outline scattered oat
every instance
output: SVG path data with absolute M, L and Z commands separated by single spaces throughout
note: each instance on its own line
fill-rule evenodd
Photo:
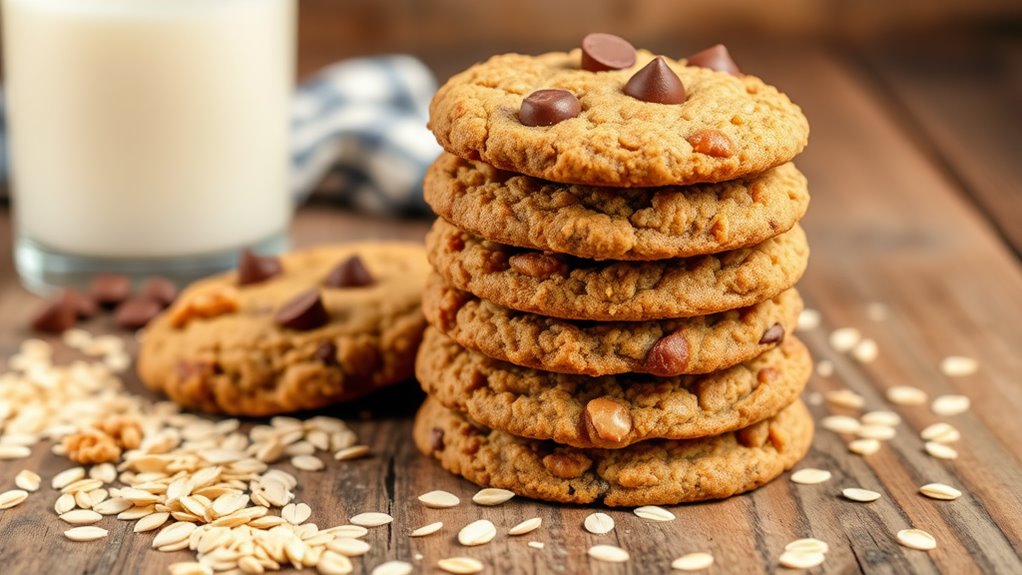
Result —
M 600 561 L 606 562 L 619 563 L 629 561 L 629 553 L 624 549 L 615 546 L 602 544 L 590 547 L 588 551 L 589 556 Z
M 40 476 L 31 470 L 23 469 L 15 476 L 15 485 L 21 489 L 30 492 L 34 492 L 39 489 L 41 482 Z
M 327 548 L 335 552 L 343 555 L 349 557 L 361 556 L 368 552 L 371 548 L 370 544 L 360 539 L 350 538 L 336 538 L 326 543 Z
M 960 432 L 953 425 L 943 422 L 938 422 L 923 429 L 920 433 L 920 437 L 926 441 L 933 441 L 939 443 L 952 443 L 958 441 L 961 437 Z
M 871 490 L 860 488 L 846 488 L 842 490 L 842 495 L 847 499 L 858 502 L 870 502 L 875 501 L 881 498 L 882 494 Z
M 93 506 L 93 510 L 94 510 L 103 515 L 116 515 L 131 508 L 133 505 L 129 500 L 119 497 L 114 497 L 105 500 Z
M 100 521 L 103 517 L 102 515 L 90 509 L 75 509 L 60 515 L 60 519 L 67 523 L 74 525 L 89 525 Z
M 926 452 L 931 456 L 938 459 L 952 460 L 958 458 L 958 451 L 948 445 L 934 441 L 927 441 L 924 445 Z
M 372 570 L 371 575 L 408 575 L 412 573 L 414 566 L 406 562 L 393 560 L 395 561 L 389 561 L 379 565 Z
M 480 573 L 484 568 L 484 564 L 480 561 L 476 559 L 468 557 L 453 557 L 439 560 L 437 565 L 440 569 L 449 573 L 458 574 L 471 574 Z
M 973 358 L 962 356 L 948 356 L 943 359 L 940 364 L 940 368 L 943 374 L 949 377 L 961 377 L 974 374 L 978 369 L 978 363 Z
M 366 536 L 368 534 L 368 530 L 364 527 L 355 525 L 341 525 L 324 530 L 324 532 L 329 533 L 337 537 L 345 537 L 358 538 Z
M 213 575 L 213 569 L 210 567 L 199 562 L 177 562 L 168 566 L 168 571 L 169 575 Z
M 370 448 L 365 445 L 356 445 L 338 450 L 334 454 L 334 459 L 340 461 L 351 460 L 363 457 L 370 453 Z
M 76 507 L 76 502 L 74 496 L 69 494 L 63 494 L 54 502 L 54 509 L 58 516 L 69 511 Z
M 633 513 L 637 516 L 644 519 L 660 522 L 666 522 L 675 520 L 676 516 L 671 512 L 661 507 L 655 506 L 642 506 L 633 510 Z
M 832 361 L 824 359 L 817 362 L 816 367 L 816 373 L 820 376 L 825 378 L 829 378 L 833 375 L 835 371 L 835 367 Z
M 816 484 L 828 481 L 831 477 L 831 472 L 815 468 L 804 468 L 792 473 L 790 477 L 791 481 L 800 484 Z
M 686 572 L 698 571 L 707 569 L 713 565 L 714 559 L 710 553 L 702 552 L 694 552 L 682 556 L 674 560 L 671 564 L 672 569 Z
M 914 549 L 928 551 L 936 548 L 937 544 L 936 539 L 930 534 L 922 530 L 921 529 L 904 529 L 897 532 L 897 541 L 904 546 Z
M 376 527 L 391 523 L 393 519 L 390 515 L 378 512 L 365 512 L 351 517 L 350 522 L 355 525 L 365 527 Z
M 291 458 L 291 463 L 295 468 L 306 471 L 321 471 L 325 466 L 323 462 L 317 457 L 313 455 L 297 455 Z
M 861 423 L 868 425 L 879 425 L 891 427 L 895 427 L 901 423 L 901 417 L 893 411 L 881 410 L 867 412 L 861 416 Z
M 168 512 L 160 512 L 158 513 L 153 513 L 139 519 L 134 526 L 133 531 L 137 533 L 150 531 L 161 527 L 171 518 Z
M 821 315 L 819 311 L 810 308 L 806 308 L 801 311 L 797 320 L 796 331 L 807 331 L 815 329 L 821 324 Z
M 934 399 L 931 405 L 931 409 L 933 413 L 939 416 L 951 416 L 958 415 L 967 411 L 970 407 L 970 398 L 964 395 L 952 394 L 939 396 Z
M 835 329 L 829 336 L 829 342 L 832 348 L 837 351 L 842 353 L 850 351 L 859 343 L 862 338 L 861 333 L 856 328 L 850 327 Z
M 824 396 L 827 401 L 832 404 L 852 409 L 861 409 L 865 403 L 864 398 L 860 395 L 849 389 L 827 391 Z
M 852 357 L 862 363 L 871 363 L 878 357 L 878 347 L 875 341 L 869 338 L 864 338 L 852 348 L 851 353 Z
M 959 490 L 946 484 L 938 483 L 930 483 L 920 487 L 919 492 L 929 498 L 941 500 L 953 500 L 959 498 L 963 493 Z
M 80 526 L 69 529 L 64 532 L 65 537 L 70 540 L 80 542 L 92 541 L 104 538 L 108 535 L 108 530 L 94 526 Z
M 71 484 L 84 478 L 86 474 L 84 467 L 75 467 L 63 471 L 54 476 L 51 482 L 52 488 L 60 490 Z
M 23 459 L 29 457 L 31 454 L 31 450 L 29 447 L 20 445 L 0 445 L 0 460 L 6 460 Z
M 469 546 L 481 545 L 490 542 L 496 535 L 496 529 L 493 523 L 488 520 L 482 519 L 470 523 L 460 530 L 458 534 L 458 540 L 462 545 Z
M 28 496 L 28 492 L 21 489 L 14 489 L 0 493 L 0 510 L 13 508 L 26 500 Z
M 785 546 L 785 551 L 801 553 L 818 553 L 825 554 L 829 552 L 829 545 L 824 541 L 814 538 L 803 538 L 792 541 Z
M 537 541 L 530 541 L 526 544 L 531 548 L 537 549 L 541 549 L 540 550 L 545 548 L 545 544 L 543 542 Z
M 874 439 L 883 441 L 893 439 L 896 435 L 896 430 L 891 426 L 871 424 L 869 425 L 862 425 L 858 431 L 857 436 L 864 439 Z
M 810 569 L 821 565 L 825 560 L 825 555 L 822 553 L 800 552 L 786 551 L 780 555 L 779 561 L 782 566 L 794 569 Z
M 281 513 L 281 518 L 293 525 L 300 525 L 309 519 L 311 515 L 311 510 L 310 506 L 304 503 L 297 503 L 299 504 L 290 503 L 282 508 Z
M 838 433 L 849 434 L 855 434 L 861 426 L 860 421 L 852 417 L 843 415 L 832 415 L 824 417 L 821 421 L 821 426 L 825 429 Z
M 186 541 L 191 534 L 196 528 L 196 524 L 180 521 L 172 524 L 161 530 L 155 537 L 152 543 L 152 548 L 159 548 L 177 543 L 182 541 Z
M 584 526 L 587 531 L 594 534 L 605 534 L 614 529 L 615 525 L 614 519 L 605 513 L 600 512 L 596 512 L 587 516 L 584 521 Z
M 906 406 L 924 405 L 928 399 L 927 393 L 921 389 L 909 386 L 893 386 L 887 389 L 886 394 L 888 401 L 897 405 Z
M 421 495 L 417 498 L 424 506 L 431 508 L 449 508 L 454 507 L 460 504 L 460 499 L 453 494 L 442 490 L 434 490 Z
M 492 506 L 501 504 L 509 500 L 514 497 L 514 493 L 508 490 L 495 488 L 484 488 L 475 494 L 472 499 L 476 504 L 487 506 Z
M 529 533 L 539 528 L 542 524 L 542 519 L 539 517 L 535 517 L 523 521 L 508 530 L 508 534 L 515 536 Z
M 871 455 L 877 452 L 881 446 L 880 442 L 876 439 L 861 439 L 856 439 L 848 443 L 848 450 L 859 455 Z
M 443 526 L 443 522 L 434 522 L 418 528 L 414 530 L 410 533 L 410 536 L 415 537 L 421 537 L 433 534 L 440 530 Z

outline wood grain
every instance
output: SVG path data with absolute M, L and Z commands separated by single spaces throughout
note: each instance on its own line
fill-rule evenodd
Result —
M 436 573 L 436 560 L 453 554 L 482 558 L 491 573 L 667 573 L 671 559 L 690 551 L 712 551 L 718 573 L 774 573 L 785 542 L 811 535 L 827 541 L 832 549 L 819 573 L 1022 573 L 1022 492 L 1017 487 L 1022 476 L 1022 397 L 1017 388 L 1022 369 L 1022 266 L 985 216 L 899 119 L 889 92 L 852 60 L 839 54 L 803 49 L 744 49 L 743 67 L 779 85 L 804 107 L 813 127 L 810 147 L 798 162 L 809 178 L 814 200 L 805 223 L 813 250 L 812 264 L 801 286 L 809 305 L 822 311 L 825 327 L 802 335 L 818 359 L 832 359 L 838 372 L 831 378 L 813 377 L 811 393 L 848 387 L 864 395 L 869 409 L 886 407 L 882 391 L 891 385 L 915 385 L 935 395 L 956 392 L 972 397 L 972 411 L 949 419 L 963 432 L 958 461 L 940 462 L 925 455 L 917 431 L 937 420 L 926 407 L 896 408 L 904 419 L 896 438 L 865 459 L 848 453 L 839 437 L 821 430 L 804 465 L 830 469 L 835 477 L 825 485 L 795 485 L 784 477 L 751 494 L 724 501 L 675 507 L 676 522 L 650 524 L 623 510 L 610 510 L 618 529 L 604 536 L 589 535 L 580 525 L 591 509 L 515 500 L 497 508 L 480 508 L 468 501 L 476 489 L 415 452 L 410 441 L 410 418 L 422 395 L 412 383 L 334 412 L 349 420 L 376 454 L 369 459 L 342 464 L 332 462 L 325 473 L 300 472 L 299 499 L 313 505 L 313 521 L 322 527 L 337 524 L 360 511 L 387 511 L 396 517 L 392 526 L 372 529 L 367 539 L 374 548 L 356 563 L 359 574 L 388 559 L 410 560 L 425 573 Z M 164 573 L 168 563 L 190 559 L 187 552 L 163 554 L 148 550 L 152 535 L 131 534 L 129 525 L 109 518 L 100 523 L 112 533 L 103 543 L 72 543 L 59 535 L 66 527 L 51 512 L 55 493 L 45 487 L 18 508 L 0 512 L 0 556 L 5 573 Z M 294 239 L 301 245 L 368 237 L 420 238 L 428 222 L 379 220 L 315 205 L 297 214 Z M 17 287 L 9 259 L 9 218 L 0 216 L 0 351 L 8 355 L 27 334 L 23 329 L 35 301 Z M 854 325 L 879 343 L 880 356 L 865 366 L 827 348 L 828 329 Z M 68 465 L 39 447 L 29 460 L 0 463 L 0 490 L 9 489 L 19 468 L 39 469 L 45 480 Z M 462 549 L 454 538 L 459 527 L 482 516 L 494 520 L 501 534 L 489 545 Z M 951 380 L 939 374 L 938 361 L 949 353 L 973 356 L 982 366 L 975 376 Z M 929 553 L 902 548 L 893 533 L 911 525 L 935 534 L 940 546 Z M 629 549 L 633 560 L 623 565 L 601 564 L 586 557 L 587 547 L 607 542 Z M 448 489 L 464 501 L 449 511 L 424 509 L 414 497 L 431 489 Z M 935 480 L 961 488 L 966 494 L 952 503 L 929 500 L 916 493 L 918 486 Z M 838 498 L 841 487 L 860 486 L 883 492 L 883 499 L 866 505 Z M 506 529 L 531 516 L 543 517 L 543 528 L 525 537 L 506 537 Z M 446 523 L 442 532 L 420 540 L 406 537 L 409 530 L 436 520 Z M 871 322 L 865 313 L 869 302 L 884 302 L 891 312 L 887 321 Z M 836 411 L 818 404 L 812 410 L 817 417 Z M 543 551 L 526 547 L 529 539 L 547 543 Z

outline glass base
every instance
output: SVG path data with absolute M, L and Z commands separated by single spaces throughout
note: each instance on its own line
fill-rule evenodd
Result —
M 164 276 L 181 286 L 203 277 L 233 268 L 237 263 L 240 252 L 246 247 L 258 253 L 269 254 L 285 251 L 290 243 L 285 230 L 259 242 L 224 251 L 188 256 L 161 258 L 102 258 L 67 254 L 48 248 L 29 238 L 20 236 L 16 239 L 14 253 L 16 270 L 23 285 L 37 294 L 46 295 L 66 286 L 84 290 L 95 275 L 102 273 L 114 273 L 129 276 L 136 282 L 150 276 Z

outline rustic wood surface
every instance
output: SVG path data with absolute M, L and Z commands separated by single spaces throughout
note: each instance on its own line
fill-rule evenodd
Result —
M 586 533 L 580 525 L 591 509 L 515 500 L 496 508 L 480 508 L 469 501 L 476 487 L 444 472 L 433 461 L 417 454 L 410 441 L 411 416 L 422 395 L 413 383 L 337 411 L 374 450 L 372 458 L 340 464 L 331 460 L 325 473 L 299 472 L 298 499 L 313 505 L 313 521 L 322 527 L 342 523 L 355 513 L 377 509 L 394 515 L 393 525 L 369 530 L 370 553 L 355 562 L 359 574 L 390 558 L 412 561 L 422 573 L 437 573 L 436 560 L 462 554 L 484 560 L 488 573 L 662 573 L 683 552 L 710 551 L 717 560 L 710 573 L 765 573 L 778 571 L 777 559 L 787 541 L 810 535 L 828 541 L 831 551 L 820 573 L 1022 573 L 1022 391 L 1022 263 L 1019 259 L 1022 179 L 1017 164 L 1019 117 L 1009 95 L 1018 96 L 1019 43 L 999 47 L 1001 60 L 987 61 L 981 75 L 964 61 L 943 69 L 939 60 L 822 49 L 749 47 L 738 52 L 744 68 L 780 86 L 804 107 L 813 127 L 810 147 L 797 162 L 810 178 L 813 201 L 805 224 L 814 254 L 801 288 L 809 305 L 823 312 L 824 326 L 801 335 L 817 357 L 836 364 L 835 376 L 811 380 L 809 393 L 849 387 L 865 396 L 868 409 L 887 408 L 882 391 L 893 385 L 914 385 L 936 395 L 961 392 L 973 398 L 971 411 L 948 419 L 963 432 L 957 461 L 939 461 L 924 454 L 917 432 L 939 419 L 925 407 L 895 408 L 904 418 L 897 437 L 868 458 L 849 454 L 840 438 L 820 429 L 812 451 L 801 465 L 830 469 L 835 477 L 821 485 L 795 485 L 785 476 L 753 493 L 718 502 L 675 507 L 676 522 L 645 522 L 625 510 L 610 510 L 618 529 L 603 537 Z M 162 554 L 149 549 L 152 534 L 132 534 L 130 524 L 106 517 L 100 524 L 112 533 L 99 543 L 73 543 L 60 536 L 66 526 L 51 511 L 56 493 L 45 486 L 19 507 L 0 512 L 0 570 L 4 573 L 163 573 L 169 563 L 191 559 L 189 552 Z M 366 238 L 421 238 L 429 223 L 368 218 L 314 205 L 298 212 L 293 233 L 298 245 Z M 19 288 L 10 260 L 10 219 L 0 213 L 0 349 L 6 357 L 28 333 L 24 327 L 37 300 Z M 828 349 L 826 333 L 840 326 L 856 326 L 880 345 L 878 360 L 866 366 Z M 21 468 L 38 469 L 45 481 L 69 464 L 40 446 L 29 460 L 0 462 L 0 490 L 12 489 L 14 476 Z M 461 526 L 482 517 L 493 520 L 501 534 L 490 545 L 460 548 L 454 537 Z M 929 553 L 898 546 L 893 533 L 912 525 L 935 534 L 940 546 Z M 979 360 L 979 373 L 951 380 L 938 370 L 939 359 L 955 353 Z M 461 496 L 463 504 L 449 511 L 424 509 L 415 496 L 435 488 Z M 618 566 L 588 559 L 588 546 L 612 543 L 630 551 L 632 560 Z M 947 503 L 920 497 L 916 488 L 934 480 L 962 488 L 964 497 Z M 883 499 L 864 505 L 839 498 L 841 487 L 860 486 L 883 492 Z M 543 517 L 543 528 L 522 538 L 505 536 L 506 529 L 531 516 Z M 441 533 L 421 539 L 408 538 L 409 529 L 437 520 L 446 524 Z M 865 310 L 871 302 L 883 302 L 891 312 L 885 321 L 870 321 Z M 811 409 L 816 417 L 842 411 L 818 404 Z M 448 71 L 471 61 L 469 56 L 439 67 Z M 529 539 L 546 543 L 542 551 L 526 547 Z

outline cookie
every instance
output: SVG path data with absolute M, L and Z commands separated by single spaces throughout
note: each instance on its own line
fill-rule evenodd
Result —
M 793 330 L 803 305 L 797 290 L 790 289 L 770 299 L 751 306 L 707 316 L 638 322 L 590 322 L 567 320 L 511 310 L 447 285 L 433 273 L 427 281 L 423 297 L 423 309 L 428 322 L 461 345 L 496 359 L 526 367 L 562 373 L 596 376 L 632 372 L 668 376 L 706 373 L 726 368 L 753 358 L 776 345 Z M 668 345 L 673 355 L 671 362 L 656 361 Z
M 689 258 L 641 262 L 599 262 L 522 249 L 484 240 L 438 219 L 427 236 L 427 253 L 432 265 L 448 284 L 505 307 L 566 319 L 631 321 L 698 316 L 744 307 L 772 298 L 794 285 L 803 273 L 808 261 L 809 252 L 804 232 L 797 225 L 789 231 L 749 248 Z
M 437 214 L 463 230 L 500 243 L 593 259 L 652 260 L 708 254 L 751 246 L 790 229 L 804 214 L 810 201 L 805 177 L 790 163 L 742 180 L 696 186 L 628 189 L 559 184 L 498 170 L 480 162 L 472 162 L 444 153 L 428 170 L 424 182 L 425 199 Z
M 654 59 L 654 54 L 640 49 L 633 67 L 593 73 L 580 68 L 580 50 L 535 56 L 512 54 L 495 56 L 451 78 L 436 94 L 431 103 L 429 125 L 441 146 L 451 153 L 465 159 L 481 161 L 499 168 L 557 182 L 620 187 L 648 187 L 725 181 L 760 173 L 793 159 L 807 144 L 809 128 L 802 111 L 777 89 L 752 76 L 739 77 L 665 58 L 666 64 L 683 83 L 685 101 L 673 105 L 640 100 L 624 92 L 630 78 Z M 518 116 L 524 100 L 535 91 L 554 88 L 566 90 L 578 98 L 580 113 L 551 125 L 526 126 Z
M 813 366 L 807 349 L 794 337 L 787 338 L 783 344 L 747 362 L 709 374 L 666 378 L 637 374 L 594 377 L 551 373 L 501 362 L 462 347 L 433 329 L 427 329 L 416 364 L 416 375 L 424 391 L 446 407 L 461 412 L 479 424 L 519 436 L 549 440 L 577 447 L 618 448 L 649 439 L 685 439 L 715 435 L 740 429 L 774 415 L 797 398 L 808 379 Z
M 163 392 L 182 405 L 211 412 L 256 416 L 317 408 L 359 396 L 412 376 L 414 359 L 425 325 L 421 310 L 421 291 L 430 269 L 420 245 L 401 243 L 363 243 L 313 248 L 285 254 L 277 262 L 248 260 L 241 273 L 232 272 L 199 281 L 184 291 L 172 307 L 147 327 L 140 350 L 138 370 L 142 380 L 151 388 Z
M 773 417 L 736 432 L 692 440 L 650 440 L 622 449 L 584 449 L 562 446 L 550 441 L 527 439 L 473 425 L 465 417 L 447 409 L 434 399 L 428 399 L 417 415 L 414 426 L 414 440 L 420 451 L 439 460 L 444 468 L 479 485 L 507 489 L 523 496 L 555 502 L 583 504 L 602 503 L 611 506 L 667 505 L 686 502 L 729 497 L 761 486 L 792 467 L 809 449 L 813 434 L 811 414 L 799 400 Z

